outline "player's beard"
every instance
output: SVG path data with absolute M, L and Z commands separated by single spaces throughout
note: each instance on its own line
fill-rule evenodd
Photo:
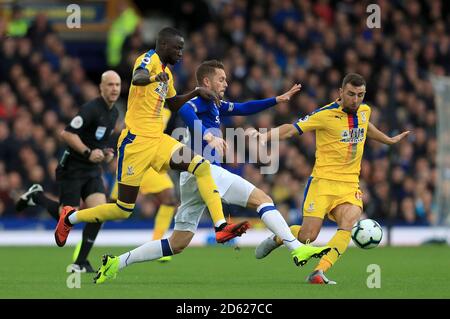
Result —
M 343 107 L 343 111 L 349 114 L 356 114 L 359 108 L 359 104 L 358 107 L 356 107 L 353 111 L 351 108 Z
M 218 90 L 213 87 L 212 89 L 220 99 L 223 99 L 224 97 L 224 92 L 223 92 L 220 90 Z

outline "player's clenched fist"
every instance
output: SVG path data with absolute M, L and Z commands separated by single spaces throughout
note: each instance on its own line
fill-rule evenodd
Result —
M 169 80 L 169 77 L 167 73 L 165 72 L 161 72 L 155 76 L 153 76 L 153 81 L 152 80 L 152 76 L 151 78 L 151 82 L 166 82 Z

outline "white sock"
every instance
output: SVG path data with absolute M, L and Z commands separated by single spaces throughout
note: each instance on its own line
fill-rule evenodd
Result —
M 272 231 L 276 235 L 281 238 L 284 244 L 289 250 L 293 250 L 301 246 L 301 243 L 294 237 L 289 228 L 286 222 L 273 203 L 265 203 L 260 205 L 257 209 L 258 214 L 268 229 Z
M 75 211 L 75 212 L 69 215 L 68 218 L 69 222 L 73 225 L 78 224 L 79 222 L 77 218 L 77 211 Z
M 119 256 L 119 270 L 134 263 L 141 262 L 158 259 L 163 256 L 168 256 L 173 255 L 168 239 L 162 239 L 148 242 L 134 249 Z
M 226 223 L 226 220 L 224 219 L 219 220 L 214 226 L 217 227 L 221 226 L 223 223 Z

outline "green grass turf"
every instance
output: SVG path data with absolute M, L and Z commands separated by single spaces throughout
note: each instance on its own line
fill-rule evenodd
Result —
M 263 260 L 255 260 L 252 248 L 243 248 L 237 251 L 230 246 L 214 246 L 205 248 L 188 248 L 181 255 L 175 256 L 170 263 L 147 262 L 133 265 L 122 271 L 115 280 L 97 286 L 92 283 L 93 274 L 81 274 L 81 288 L 67 289 L 66 281 L 69 274 L 65 270 L 71 259 L 73 247 L 0 247 L 0 298 L 212 298 L 450 298 L 449 272 L 450 258 L 450 248 L 446 246 L 426 246 L 406 248 L 378 248 L 371 250 L 350 248 L 336 266 L 328 272 L 329 277 L 339 283 L 335 286 L 309 285 L 303 280 L 317 263 L 317 259 L 311 259 L 304 268 L 297 268 L 290 258 L 287 249 L 283 248 L 277 250 Z M 366 284 L 368 274 L 367 269 L 368 264 L 378 264 L 381 269 L 381 288 L 369 289 Z M 100 256 L 104 253 L 118 254 L 127 251 L 127 247 L 98 247 L 93 249 L 90 259 L 94 267 L 99 266 Z

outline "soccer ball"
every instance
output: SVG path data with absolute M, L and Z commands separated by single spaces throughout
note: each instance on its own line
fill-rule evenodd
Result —
M 383 231 L 381 227 L 375 220 L 369 219 L 364 219 L 359 221 L 353 226 L 351 236 L 354 243 L 359 247 L 365 249 L 369 249 L 377 247 L 381 240 L 383 235 Z

